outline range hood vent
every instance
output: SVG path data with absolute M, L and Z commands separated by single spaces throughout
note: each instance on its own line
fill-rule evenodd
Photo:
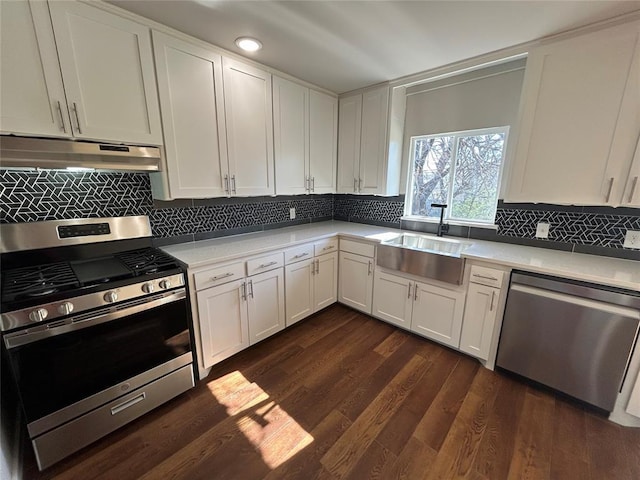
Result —
M 82 168 L 116 171 L 130 171 L 151 172 L 160 170 L 161 150 L 157 147 L 146 147 L 110 144 L 105 144 L 77 141 L 52 139 L 3 136 L 0 139 L 0 168 L 38 168 L 49 169 Z

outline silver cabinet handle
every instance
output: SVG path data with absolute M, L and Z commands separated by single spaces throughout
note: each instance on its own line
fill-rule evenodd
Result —
M 331 249 L 335 248 L 335 245 L 330 245 L 325 247 L 321 250 L 324 251 L 331 250 Z
M 310 191 L 310 178 L 311 177 L 307 176 L 305 178 L 305 189 L 306 191 Z
M 493 311 L 494 302 L 495 296 L 495 291 L 492 291 L 492 293 L 490 305 L 489 311 Z
M 418 287 L 417 282 L 414 287 L 414 301 L 417 301 L 418 299 Z
M 409 300 L 412 296 L 412 285 L 410 282 L 408 285 L 408 294 L 407 298 L 409 298 Z
M 361 188 L 362 180 L 361 178 L 358 178 L 358 192 L 361 192 Z
M 372 262 L 370 259 L 368 262 L 368 275 L 369 277 L 372 273 Z
M 73 109 L 76 120 L 77 126 L 77 130 L 79 134 L 82 134 L 79 118 L 76 102 L 73 102 Z
M 224 177 L 224 188 L 225 192 L 229 193 L 230 195 L 229 178 L 228 174 L 225 174 Z
M 488 276 L 477 274 L 473 274 L 474 277 L 481 278 L 489 280 L 498 281 L 498 278 L 490 276 Z
M 315 192 L 315 177 L 311 177 L 311 192 Z
M 243 282 L 241 285 L 241 296 L 243 300 L 247 300 L 247 295 L 246 282 Z
M 260 268 L 265 268 L 270 266 L 275 265 L 279 262 L 276 261 L 273 261 L 265 264 L 261 264 L 257 267 Z
M 631 190 L 629 194 L 628 201 L 627 203 L 631 203 L 634 197 L 635 192 L 638 181 L 638 176 L 635 176 L 632 182 Z
M 146 393 L 142 392 L 141 394 L 133 398 L 111 408 L 111 415 L 113 416 L 142 401 L 146 398 Z
M 610 177 L 608 191 L 607 193 L 605 202 L 608 203 L 609 203 L 611 194 L 614 181 L 614 177 Z
M 319 259 L 317 259 L 316 261 L 315 259 L 316 269 L 316 274 L 319 274 Z
M 354 192 L 357 192 L 357 183 L 358 181 L 355 177 L 354 179 L 354 186 L 353 188 Z
M 224 278 L 230 277 L 234 275 L 234 274 L 235 273 L 229 272 L 224 273 L 224 274 L 211 277 L 211 281 L 213 281 L 214 282 Z
M 249 280 L 249 294 L 251 298 L 254 298 L 253 285 L 252 280 Z
M 231 179 L 232 191 L 235 195 L 237 193 L 236 186 L 236 179 L 235 174 L 231 176 Z
M 304 257 L 309 255 L 309 253 L 308 252 L 304 252 L 304 253 L 293 256 L 292 259 L 296 259 Z
M 61 128 L 64 133 L 67 133 L 65 125 L 64 118 L 60 101 L 57 101 L 57 109 L 60 119 L 61 124 Z

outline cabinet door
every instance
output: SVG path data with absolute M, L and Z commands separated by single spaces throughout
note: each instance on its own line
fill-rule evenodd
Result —
M 252 345 L 276 333 L 285 327 L 284 275 L 283 268 L 278 269 L 253 276 L 247 279 L 249 336 L 250 344 Z
M 271 75 L 263 70 L 223 57 L 223 68 L 224 90 L 228 156 L 231 179 L 232 193 L 240 196 L 271 195 L 275 193 L 274 184 L 273 131 Z
M 309 176 L 308 159 L 309 116 L 308 107 L 309 89 L 279 77 L 273 77 L 274 151 L 276 175 L 276 194 L 302 194 L 307 193 L 307 180 Z
M 288 265 L 285 268 L 285 291 L 286 313 L 286 326 L 290 326 L 295 323 L 312 314 L 314 310 L 313 296 L 314 294 L 312 274 L 312 269 L 316 267 L 312 259 L 310 259 Z
M 464 306 L 464 293 L 416 282 L 414 296 L 414 303 L 411 324 L 411 331 L 455 348 L 459 348 Z
M 245 280 L 241 280 L 197 292 L 198 319 L 199 317 L 203 357 L 202 361 L 205 368 L 209 367 L 249 346 L 248 322 L 246 300 L 243 296 Z
M 373 281 L 373 259 L 368 257 L 344 252 L 340 252 L 339 275 L 339 301 L 344 304 L 371 315 L 372 309 Z
M 207 198 L 227 195 L 225 177 L 228 173 L 222 87 L 222 61 L 220 55 L 167 35 L 154 31 L 153 36 L 164 136 L 170 194 L 172 198 Z
M 311 193 L 336 193 L 337 146 L 338 102 L 335 97 L 317 91 L 309 90 L 309 158 L 311 182 Z
M 359 192 L 367 194 L 385 193 L 385 181 L 386 157 L 385 159 L 389 90 L 387 86 L 375 90 L 368 91 L 363 94 L 362 109 L 362 125 L 359 173 Z
M 337 189 L 338 193 L 353 193 L 357 192 L 357 185 L 359 173 L 360 149 L 362 110 L 362 94 L 339 98 L 338 145 L 338 184 Z
M 623 188 L 638 132 L 638 81 L 628 82 L 630 69 L 638 53 L 639 22 L 633 24 L 604 30 L 540 47 L 529 55 L 523 90 L 523 106 L 513 172 L 507 197 L 508 201 L 528 201 L 567 204 L 584 204 L 591 205 L 616 204 L 621 196 L 618 192 Z M 636 101 L 628 100 L 630 94 Z
M 460 345 L 460 350 L 487 361 L 494 328 L 497 317 L 497 308 L 500 291 L 499 289 L 471 283 L 467 293 L 465 309 L 461 334 Z
M 0 69 L 2 77 L 0 83 L 0 131 L 8 133 L 46 135 L 65 137 L 71 136 L 71 132 L 62 80 L 47 3 L 40 1 L 8 1 L 0 3 Z
M 49 2 L 49 3 L 67 99 L 72 119 L 73 136 L 103 140 L 147 144 L 163 144 L 151 45 L 150 30 L 145 26 L 80 2 Z
M 336 253 L 322 255 L 315 258 L 316 268 L 314 278 L 314 312 L 324 308 L 336 302 L 337 298 L 338 272 L 338 253 Z
M 404 278 L 386 273 L 376 270 L 374 282 L 373 305 L 373 316 L 389 322 L 406 329 L 409 329 L 411 324 L 411 317 L 414 289 L 414 282 Z

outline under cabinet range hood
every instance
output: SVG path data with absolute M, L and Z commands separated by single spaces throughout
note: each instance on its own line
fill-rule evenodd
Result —
M 121 145 L 117 144 L 105 144 L 80 141 L 10 136 L 0 136 L 0 168 L 5 168 L 82 169 L 93 169 L 117 171 L 130 171 L 151 172 L 160 171 L 161 149 L 157 147 Z

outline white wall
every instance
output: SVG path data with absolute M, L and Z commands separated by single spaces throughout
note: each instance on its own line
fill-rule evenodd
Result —
M 414 86 L 407 89 L 406 109 L 402 167 L 401 193 L 405 193 L 408 168 L 408 160 L 411 144 L 411 136 L 442 133 L 509 125 L 514 126 L 517 119 L 524 71 L 525 59 L 507 63 L 434 82 Z M 512 142 L 515 138 L 511 131 L 509 136 Z

